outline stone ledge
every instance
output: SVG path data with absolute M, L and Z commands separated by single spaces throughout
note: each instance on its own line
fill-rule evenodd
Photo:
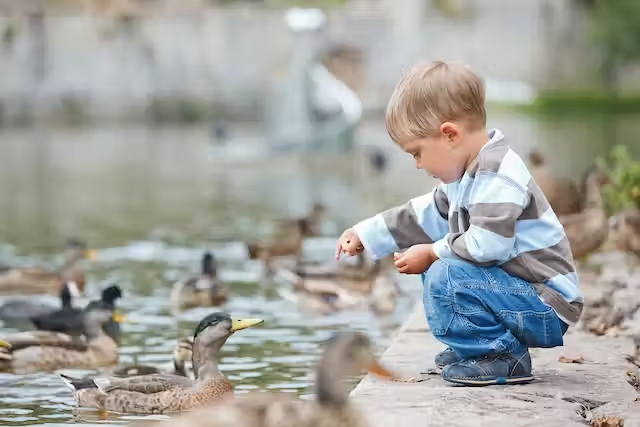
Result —
M 420 373 L 434 367 L 434 356 L 444 348 L 428 331 L 421 304 L 415 307 L 409 319 L 397 332 L 390 346 L 380 360 L 407 378 L 425 379 L 417 383 L 385 382 L 368 375 L 358 385 L 351 394 L 353 400 L 367 416 L 372 427 L 417 426 L 469 426 L 500 425 L 505 422 L 513 426 L 583 426 L 588 423 L 577 412 L 583 404 L 590 407 L 596 416 L 617 415 L 625 418 L 625 427 L 640 426 L 640 402 L 633 402 L 638 395 L 626 380 L 627 365 L 623 356 L 632 350 L 631 341 L 625 337 L 597 337 L 571 328 L 566 336 L 564 347 L 549 349 L 532 349 L 533 371 L 536 379 L 532 384 L 516 386 L 497 386 L 474 388 L 454 386 L 444 381 L 438 375 L 425 375 Z M 569 357 L 584 356 L 585 362 L 581 364 L 562 363 L 557 360 L 562 355 Z

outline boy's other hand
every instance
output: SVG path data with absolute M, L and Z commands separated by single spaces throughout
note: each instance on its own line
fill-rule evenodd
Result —
M 433 250 L 431 244 L 420 244 L 409 247 L 405 252 L 394 252 L 394 264 L 398 272 L 406 274 L 419 274 L 425 271 L 438 259 Z
M 341 254 L 345 253 L 351 256 L 355 255 L 360 252 L 364 251 L 364 248 L 360 239 L 356 232 L 351 228 L 344 231 L 338 240 L 336 248 L 336 259 L 339 260 Z

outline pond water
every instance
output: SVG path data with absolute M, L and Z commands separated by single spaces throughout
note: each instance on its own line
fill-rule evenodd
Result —
M 389 142 L 381 122 L 365 122 L 359 132 L 359 150 L 353 153 L 270 153 L 255 129 L 231 127 L 231 138 L 224 147 L 214 144 L 208 127 L 155 127 L 127 126 L 73 129 L 40 128 L 27 130 L 7 129 L 1 130 L 0 157 L 0 264 L 56 266 L 60 261 L 60 247 L 67 237 L 79 236 L 98 251 L 99 259 L 84 266 L 90 280 L 87 293 L 93 298 L 107 284 L 118 283 L 126 293 L 119 305 L 135 323 L 124 324 L 120 361 L 168 365 L 176 338 L 192 334 L 194 326 L 205 315 L 217 309 L 199 308 L 172 317 L 167 306 L 170 287 L 175 280 L 198 269 L 202 251 L 211 248 L 220 260 L 220 276 L 232 283 L 233 297 L 220 309 L 238 316 L 264 317 L 265 324 L 236 333 L 224 346 L 219 365 L 241 393 L 253 390 L 277 390 L 311 396 L 314 368 L 324 341 L 337 329 L 353 328 L 369 332 L 381 352 L 420 294 L 420 285 L 415 276 L 399 278 L 406 292 L 391 315 L 379 317 L 365 310 L 318 317 L 303 312 L 280 298 L 272 285 L 259 283 L 259 264 L 247 261 L 242 241 L 265 234 L 272 218 L 303 214 L 315 199 L 326 203 L 331 213 L 324 230 L 328 237 L 308 242 L 304 251 L 313 257 L 330 259 L 335 237 L 342 228 L 363 217 L 427 191 L 434 183 L 413 167 L 412 160 Z M 559 172 L 577 178 L 592 161 L 618 142 L 624 142 L 640 156 L 640 145 L 634 139 L 640 126 L 635 117 L 571 119 L 548 121 L 512 114 L 490 114 L 489 125 L 500 127 L 522 155 L 535 145 L 548 154 L 552 166 Z M 131 417 L 74 410 L 74 399 L 56 375 L 39 373 L 26 375 L 0 373 L 0 425 L 125 424 Z M 365 154 L 374 146 L 388 154 L 387 169 L 377 174 Z M 17 331 L 5 325 L 0 328 L 0 335 Z M 82 375 L 99 371 L 71 370 L 69 374 Z

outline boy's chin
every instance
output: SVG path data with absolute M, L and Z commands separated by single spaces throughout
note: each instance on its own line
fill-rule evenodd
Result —
M 439 178 L 434 176 L 435 179 L 439 180 L 444 184 L 451 184 L 455 182 L 459 181 L 460 178 L 454 179 L 445 179 Z

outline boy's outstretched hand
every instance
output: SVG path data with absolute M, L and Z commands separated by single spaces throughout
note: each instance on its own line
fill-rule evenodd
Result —
M 394 264 L 398 272 L 406 274 L 420 274 L 427 270 L 438 258 L 434 252 L 431 244 L 420 244 L 412 246 L 402 253 L 398 252 L 394 252 Z
M 344 231 L 338 240 L 336 248 L 336 259 L 339 260 L 341 254 L 345 253 L 352 256 L 364 250 L 362 243 L 356 232 L 351 228 Z

